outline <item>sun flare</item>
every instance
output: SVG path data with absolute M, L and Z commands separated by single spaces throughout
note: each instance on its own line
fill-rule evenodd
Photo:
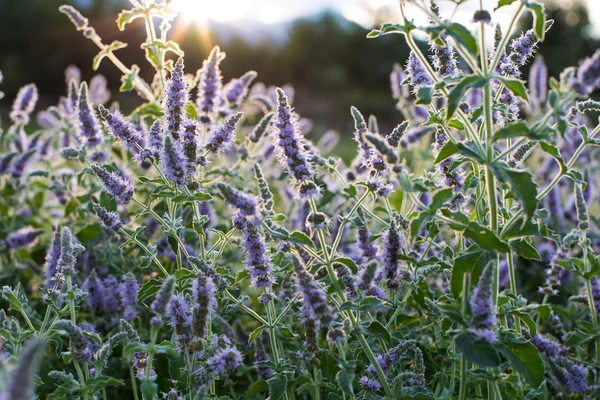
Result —
M 174 0 L 173 5 L 184 19 L 189 22 L 196 23 L 201 23 L 209 19 L 222 22 L 234 20 L 242 18 L 250 14 L 251 1 L 243 0 L 220 0 L 216 1 L 212 0 Z

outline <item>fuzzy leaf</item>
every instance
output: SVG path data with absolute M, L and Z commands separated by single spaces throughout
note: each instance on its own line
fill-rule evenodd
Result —
M 476 338 L 474 334 L 469 332 L 459 334 L 455 338 L 455 343 L 458 351 L 463 354 L 466 359 L 476 364 L 486 367 L 496 367 L 500 365 L 500 359 L 496 350 L 490 342 L 482 338 Z
M 541 261 L 541 258 L 535 247 L 534 247 L 524 239 L 516 239 L 518 240 L 513 240 L 509 242 L 510 247 L 521 257 L 534 260 Z
M 537 189 L 538 187 L 530 172 L 512 169 L 508 167 L 505 163 L 496 163 L 491 166 L 494 174 L 500 182 L 509 184 L 513 192 L 520 201 L 526 216 L 526 220 L 529 220 L 533 215 L 538 205 L 537 195 L 538 195 Z
M 468 89 L 473 88 L 481 88 L 487 83 L 487 79 L 479 75 L 468 75 L 463 78 L 452 90 L 449 94 L 448 99 L 448 110 L 446 116 L 446 120 L 449 121 L 453 116 L 461 102 L 466 93 Z
M 536 347 L 529 342 L 521 341 L 503 341 L 505 342 L 501 345 L 496 346 L 504 356 L 509 359 L 511 365 L 526 381 L 528 383 L 534 387 L 537 387 L 541 385 L 545 378 L 545 369 L 543 361 Z
M 454 265 L 452 269 L 451 280 L 451 291 L 455 299 L 457 299 L 461 297 L 463 289 L 463 278 L 465 273 L 470 273 L 472 277 L 472 283 L 477 282 L 482 271 L 492 258 L 493 254 L 489 252 L 485 252 L 478 249 L 476 250 L 471 250 L 458 256 L 454 261 Z
M 516 79 L 510 79 L 499 75 L 495 75 L 495 78 L 499 79 L 509 91 L 511 91 L 514 95 L 523 99 L 529 104 L 529 98 L 523 81 Z
M 275 400 L 282 398 L 287 389 L 288 379 L 286 375 L 281 373 L 273 376 L 267 381 L 269 388 L 270 399 Z

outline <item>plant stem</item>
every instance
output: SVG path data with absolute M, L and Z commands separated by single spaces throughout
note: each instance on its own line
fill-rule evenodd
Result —
M 467 371 L 467 360 L 461 352 L 460 361 L 460 367 L 459 390 L 459 400 L 462 400 L 466 399 L 467 391 L 467 381 L 466 377 Z M 468 302 L 468 296 L 470 288 L 470 273 L 465 273 L 463 277 L 463 282 L 462 303 L 461 305 L 462 309 L 462 313 L 463 317 L 466 315 Z

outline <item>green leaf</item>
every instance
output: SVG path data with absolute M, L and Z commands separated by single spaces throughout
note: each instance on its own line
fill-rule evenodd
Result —
M 424 105 L 428 105 L 432 102 L 433 94 L 433 88 L 429 86 L 420 87 L 417 93 L 417 100 L 416 104 Z
M 500 365 L 500 359 L 497 351 L 490 342 L 482 338 L 477 338 L 472 332 L 465 332 L 455 336 L 455 342 L 457 350 L 468 360 L 476 364 L 486 367 L 496 367 Z
M 268 390 L 269 388 L 267 382 L 263 380 L 259 380 L 250 385 L 246 390 L 246 393 L 244 398 L 247 399 L 257 394 Z
M 99 224 L 93 224 L 87 226 L 80 231 L 76 235 L 80 242 L 84 243 L 97 242 L 104 238 L 104 232 L 102 228 Z
M 122 85 L 121 83 L 120 91 L 123 92 L 132 91 L 134 88 L 134 83 L 137 78 L 138 78 L 140 70 L 138 66 L 134 64 L 131 68 L 130 72 L 122 76 L 121 79 Z
M 537 335 L 537 325 L 529 313 L 523 311 L 515 310 L 514 310 L 510 312 L 510 313 L 516 316 L 524 322 L 527 326 L 529 330 L 532 337 L 538 336 Z
M 485 158 L 480 152 L 476 144 L 472 141 L 468 141 L 463 143 L 459 142 L 457 145 L 459 153 L 464 156 L 468 158 L 478 162 L 481 164 L 485 164 Z
M 497 7 L 494 10 L 494 11 L 502 7 L 510 5 L 516 1 L 518 0 L 499 0 L 498 3 Z
M 148 116 L 152 116 L 158 118 L 162 117 L 164 114 L 161 108 L 158 104 L 154 103 L 146 103 L 141 105 L 135 109 L 132 113 L 132 115 L 136 115 L 142 118 Z
M 372 321 L 369 325 L 367 329 L 370 333 L 372 333 L 377 336 L 381 337 L 384 341 L 388 343 L 391 341 L 391 337 L 389 332 L 388 330 L 384 325 L 377 321 Z
M 138 293 L 138 304 L 143 305 L 147 299 L 155 295 L 160 289 L 162 285 L 162 280 L 154 278 L 147 281 L 143 284 Z
M 437 164 L 455 154 L 458 153 L 458 147 L 456 143 L 451 141 L 448 141 L 440 150 L 435 160 L 434 159 L 434 164 Z
M 349 258 L 345 257 L 340 257 L 335 259 L 334 258 L 333 262 L 337 262 L 342 264 L 346 266 L 355 274 L 358 272 L 358 267 L 355 262 L 355 261 Z
M 487 83 L 487 79 L 479 75 L 468 75 L 463 78 L 452 90 L 449 94 L 448 99 L 448 110 L 446 116 L 446 120 L 449 121 L 453 116 L 461 102 L 466 93 L 468 89 L 473 88 L 481 88 Z
M 540 41 L 544 41 L 545 37 L 546 27 L 546 18 L 544 10 L 544 5 L 536 2 L 528 1 L 525 3 L 527 7 L 531 12 L 533 17 L 534 30 L 537 37 Z
M 354 396 L 353 387 L 353 381 L 355 377 L 354 371 L 343 369 L 338 372 L 336 376 L 339 387 L 341 388 L 343 392 L 351 396 Z
M 519 239 L 513 240 L 509 242 L 509 246 L 520 256 L 524 258 L 534 260 L 541 261 L 541 257 L 535 248 L 529 243 L 524 239 L 523 238 Z
M 288 240 L 294 243 L 298 244 L 302 244 L 312 246 L 313 244 L 312 240 L 307 235 L 302 232 L 298 231 L 294 231 L 289 235 Z
M 376 38 L 384 35 L 393 34 L 400 34 L 408 32 L 415 27 L 412 25 L 408 26 L 408 28 L 400 24 L 385 23 L 378 29 L 374 29 L 367 34 L 367 38 Z
M 476 250 L 469 250 L 468 252 L 460 254 L 454 261 L 454 265 L 452 269 L 451 278 L 451 291 L 455 299 L 459 299 L 461 297 L 463 289 L 463 278 L 465 273 L 470 273 L 472 278 L 472 282 L 477 282 L 484 268 L 492 258 L 493 254 L 489 252 L 485 252 L 478 249 Z
M 518 372 L 519 372 L 526 382 L 536 388 L 541 385 L 545 378 L 545 369 L 543 361 L 536 347 L 529 342 L 513 341 L 504 341 L 504 343 L 497 346 L 499 350 L 510 362 L 512 367 Z
M 114 41 L 109 45 L 107 45 L 94 57 L 92 67 L 93 65 L 93 70 L 97 70 L 101 64 L 102 60 L 114 51 L 127 47 L 126 43 L 119 41 Z
M 508 245 L 497 236 L 494 232 L 474 221 L 471 221 L 464 232 L 464 237 L 469 239 L 479 246 L 481 249 L 491 251 L 508 252 L 510 249 Z
M 537 130 L 533 130 L 524 122 L 520 121 L 509 125 L 499 130 L 494 134 L 493 139 L 495 141 L 501 139 L 520 137 L 526 137 L 535 140 L 550 140 L 551 138 L 549 135 L 542 132 L 538 132 Z
M 476 56 L 478 53 L 478 48 L 476 40 L 472 34 L 464 25 L 457 23 L 452 23 L 445 28 L 448 34 L 454 38 L 457 42 L 462 44 L 471 54 Z
M 526 220 L 528 220 L 533 216 L 538 205 L 537 194 L 537 183 L 535 182 L 531 173 L 527 171 L 516 170 L 510 168 L 504 163 L 496 163 L 491 166 L 494 174 L 500 182 L 509 184 L 513 192 L 520 201 L 526 216 Z
M 144 17 L 144 10 L 141 8 L 136 8 L 129 10 L 124 10 L 120 12 L 116 21 L 119 30 L 124 31 L 126 25 L 132 22 L 138 18 Z
M 494 77 L 500 80 L 508 90 L 512 92 L 515 96 L 520 97 L 529 103 L 529 98 L 523 81 L 516 79 L 511 79 L 498 75 L 494 75 Z
M 277 400 L 283 397 L 284 393 L 286 392 L 287 388 L 288 379 L 286 375 L 279 373 L 270 378 L 267 382 L 268 383 L 270 398 L 272 400 Z

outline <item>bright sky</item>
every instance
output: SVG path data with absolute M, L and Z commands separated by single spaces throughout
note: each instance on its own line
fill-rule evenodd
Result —
M 209 18 L 218 21 L 231 21 L 239 19 L 253 19 L 268 23 L 276 23 L 288 21 L 300 17 L 310 15 L 329 8 L 338 10 L 348 19 L 362 24 L 368 27 L 372 26 L 372 11 L 387 5 L 399 19 L 398 0 L 173 0 L 183 12 L 184 17 L 191 21 Z M 479 1 L 472 0 L 461 6 L 457 15 L 457 20 L 466 21 L 470 20 L 474 9 L 479 8 Z M 592 21 L 600 21 L 600 8 L 597 4 L 598 0 L 584 0 L 588 3 Z M 452 13 L 454 6 L 452 2 L 444 0 L 438 0 L 443 15 L 446 16 Z M 509 7 L 505 7 L 496 20 L 502 24 L 506 24 L 506 16 L 511 14 Z M 492 11 L 498 0 L 483 0 L 485 8 Z M 575 0 L 555 0 L 564 8 L 568 10 Z M 418 12 L 409 12 L 416 17 L 422 13 Z M 595 27 L 596 34 L 600 32 L 600 26 Z

